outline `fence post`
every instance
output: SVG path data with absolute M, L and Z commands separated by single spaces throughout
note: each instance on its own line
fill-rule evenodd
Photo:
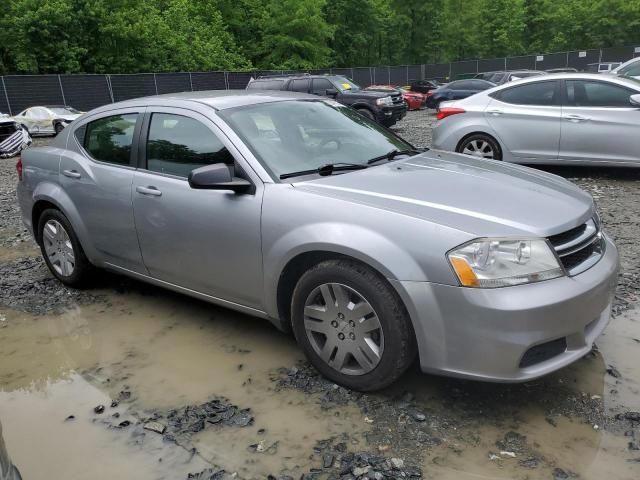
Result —
M 2 84 L 5 98 L 7 103 L 7 106 L 9 110 L 9 114 L 12 115 L 13 115 L 12 109 L 11 106 L 6 88 L 5 82 L 4 80 L 4 76 L 1 76 L 0 79 L 2 80 Z
M 156 95 L 158 95 L 158 87 L 157 82 L 156 73 L 153 74 L 155 89 Z
M 110 75 L 105 75 L 105 79 L 107 83 L 108 88 L 111 101 L 113 104 L 115 102 L 113 92 Z
M 228 90 L 229 90 L 228 73 L 227 71 L 224 71 L 225 89 Z
M 63 101 L 63 105 L 67 105 L 66 99 L 64 93 L 64 91 L 61 80 L 61 76 L 59 74 L 58 77 L 58 81 L 62 97 Z
M 569 67 L 569 52 L 566 52 L 566 54 L 565 67 Z
M 409 84 L 409 67 L 407 64 L 406 68 L 405 83 L 405 85 L 407 85 Z
M 599 59 L 598 63 L 601 63 L 602 61 L 602 49 L 599 49 Z
M 193 91 L 193 87 L 192 76 L 191 72 L 189 72 L 189 79 L 191 91 Z

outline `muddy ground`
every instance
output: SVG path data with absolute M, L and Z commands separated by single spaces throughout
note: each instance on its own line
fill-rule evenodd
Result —
M 26 479 L 266 479 L 413 478 L 442 479 L 640 479 L 640 316 L 638 308 L 640 265 L 640 172 L 609 169 L 552 169 L 590 191 L 596 197 L 605 227 L 619 245 L 623 268 L 614 308 L 615 319 L 598 342 L 598 348 L 577 363 L 542 380 L 519 385 L 484 384 L 423 375 L 415 367 L 397 384 L 383 392 L 363 395 L 328 383 L 307 365 L 292 338 L 273 329 L 266 322 L 110 274 L 101 275 L 91 289 L 80 291 L 65 288 L 50 277 L 29 234 L 22 229 L 15 201 L 14 160 L 0 160 L 0 422 L 9 455 Z M 418 146 L 429 145 L 432 114 L 412 111 L 394 130 Z

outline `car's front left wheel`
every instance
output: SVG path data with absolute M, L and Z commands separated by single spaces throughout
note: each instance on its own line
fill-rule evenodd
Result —
M 86 282 L 91 266 L 69 221 L 63 213 L 55 209 L 46 209 L 40 217 L 38 224 L 38 236 L 43 257 L 51 273 L 62 282 L 70 286 L 79 287 Z
M 416 357 L 415 337 L 408 314 L 398 295 L 383 277 L 365 265 L 349 260 L 327 260 L 313 267 L 301 277 L 293 293 L 292 306 L 292 320 L 295 336 L 312 364 L 325 376 L 336 383 L 359 391 L 371 391 L 380 389 L 392 383 L 402 375 Z

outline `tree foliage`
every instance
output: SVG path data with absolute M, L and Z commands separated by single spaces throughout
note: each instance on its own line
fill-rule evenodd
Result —
M 0 46 L 0 73 L 110 73 L 156 71 L 243 69 L 303 69 L 333 66 L 360 66 L 380 64 L 414 64 L 636 44 L 640 43 L 640 0 L 332 0 L 139 0 L 0 0 L 0 30 L 3 34 Z

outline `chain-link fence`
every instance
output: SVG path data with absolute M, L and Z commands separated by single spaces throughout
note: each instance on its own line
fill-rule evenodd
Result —
M 244 89 L 251 78 L 259 75 L 293 73 L 300 72 L 275 70 L 271 71 L 233 72 L 197 72 L 96 75 L 83 74 L 55 75 L 25 75 L 0 77 L 0 112 L 16 114 L 28 107 L 36 105 L 57 105 L 66 104 L 85 111 L 105 104 L 143 96 L 189 91 L 236 89 Z M 364 87 L 376 84 L 407 85 L 413 80 L 432 79 L 443 81 L 469 77 L 481 72 L 522 69 L 544 70 L 567 67 L 583 70 L 590 64 L 605 62 L 623 62 L 640 55 L 640 47 L 628 46 L 502 58 L 458 61 L 453 63 L 392 66 L 380 66 L 310 70 L 305 71 L 312 74 L 334 74 L 345 75 Z

